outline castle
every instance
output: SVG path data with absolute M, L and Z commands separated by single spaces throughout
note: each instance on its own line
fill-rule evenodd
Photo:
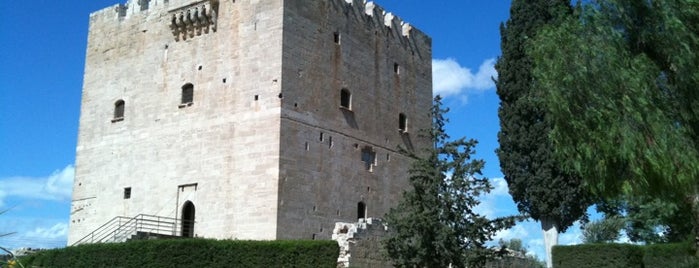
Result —
M 418 135 L 418 130 L 429 128 L 432 91 L 431 38 L 372 2 L 361 0 L 129 0 L 126 4 L 109 7 L 91 14 L 85 68 L 68 245 L 73 244 L 112 224 L 113 235 L 140 216 L 147 224 L 172 226 L 170 235 L 224 239 L 330 239 L 336 222 L 381 216 L 397 203 L 408 184 L 409 158 L 398 151 L 399 146 L 413 151 L 431 145 Z

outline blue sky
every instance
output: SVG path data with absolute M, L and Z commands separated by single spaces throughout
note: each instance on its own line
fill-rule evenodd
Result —
M 0 1 L 0 59 L 0 186 L 0 210 L 11 209 L 0 217 L 0 234 L 13 231 L 18 234 L 0 238 L 0 247 L 59 247 L 65 245 L 66 241 L 73 174 L 89 13 L 126 1 L 120 0 L 60 1 L 50 0 L 34 1 Z M 499 26 L 509 15 L 510 0 L 375 0 L 378 4 L 431 36 L 433 43 L 433 65 L 435 91 L 445 96 L 445 104 L 450 107 L 448 131 L 452 137 L 466 137 L 478 139 L 477 157 L 486 160 L 484 175 L 491 179 L 496 189 L 484 199 L 480 211 L 491 216 L 513 215 L 518 212 L 508 193 L 495 153 L 499 124 L 497 113 L 499 102 L 491 78 L 497 75 L 492 65 L 500 54 Z M 541 258 L 544 256 L 542 235 L 537 222 L 524 222 L 509 230 L 501 232 L 498 238 L 522 238 L 527 247 Z M 578 243 L 580 231 L 577 224 L 559 238 L 561 244 Z

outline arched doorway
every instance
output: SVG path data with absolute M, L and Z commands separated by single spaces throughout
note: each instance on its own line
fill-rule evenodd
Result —
M 183 206 L 182 210 L 181 229 L 181 237 L 193 237 L 194 233 L 195 215 L 195 207 L 191 201 L 186 201 Z

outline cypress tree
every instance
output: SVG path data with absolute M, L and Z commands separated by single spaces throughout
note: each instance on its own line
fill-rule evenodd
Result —
M 505 25 L 501 25 L 501 43 L 502 55 L 495 66 L 498 72 L 497 91 L 501 101 L 498 113 L 500 119 L 499 148 L 496 152 L 499 158 L 501 169 L 508 184 L 509 190 L 520 212 L 540 222 L 543 229 L 547 255 L 547 266 L 551 268 L 551 247 L 557 243 L 559 232 L 563 232 L 577 220 L 585 216 L 585 210 L 589 205 L 587 192 L 581 183 L 581 178 L 565 172 L 561 167 L 554 154 L 554 148 L 549 136 L 552 127 L 543 98 L 544 92 L 537 88 L 532 78 L 533 61 L 527 54 L 527 46 L 542 27 L 554 23 L 571 14 L 571 8 L 568 0 L 512 0 L 510 16 Z

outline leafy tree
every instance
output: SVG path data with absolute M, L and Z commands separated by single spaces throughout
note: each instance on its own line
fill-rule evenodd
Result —
M 496 231 L 513 226 L 515 218 L 510 217 L 491 220 L 473 211 L 479 203 L 478 196 L 489 192 L 493 188 L 486 178 L 479 177 L 484 164 L 483 159 L 471 160 L 477 141 L 464 139 L 450 140 L 444 129 L 447 120 L 444 116 L 448 110 L 442 107 L 441 98 L 437 96 L 431 111 L 432 119 L 432 129 L 422 131 L 421 136 L 430 140 L 434 144 L 423 153 L 403 152 L 414 159 L 410 172 L 411 189 L 404 192 L 401 202 L 385 216 L 389 231 L 388 237 L 383 241 L 387 252 L 397 267 L 446 267 L 451 264 L 455 267 L 482 267 L 491 251 L 485 248 L 485 243 L 490 240 Z
M 661 0 L 647 1 L 625 0 L 587 1 L 580 7 L 578 16 L 554 27 L 547 28 L 538 35 L 531 48 L 530 55 L 535 61 L 534 75 L 537 86 L 546 90 L 546 105 L 550 111 L 553 128 L 551 135 L 560 159 L 566 159 L 566 167 L 585 178 L 586 183 L 597 195 L 612 198 L 623 194 L 654 197 L 677 203 L 686 202 L 692 206 L 695 237 L 699 232 L 699 90 L 699 58 L 696 53 L 699 49 L 699 0 Z
M 506 24 L 501 26 L 501 41 L 502 55 L 495 66 L 498 71 L 497 92 L 501 100 L 499 114 L 501 130 L 498 134 L 500 146 L 497 152 L 505 179 L 508 183 L 510 193 L 521 212 L 540 222 L 544 233 L 548 264 L 551 268 L 551 247 L 558 242 L 558 232 L 563 232 L 577 220 L 585 216 L 585 211 L 590 204 L 587 192 L 580 177 L 562 170 L 559 160 L 555 157 L 553 144 L 549 137 L 552 125 L 543 97 L 546 89 L 537 87 L 532 78 L 533 60 L 526 53 L 526 47 L 530 39 L 534 38 L 539 30 L 546 25 L 558 23 L 562 18 L 571 14 L 570 0 L 512 0 L 510 17 Z
M 625 223 L 623 229 L 631 242 L 641 242 L 649 244 L 656 243 L 681 242 L 688 241 L 689 235 L 692 231 L 692 218 L 691 207 L 688 203 L 684 202 L 677 203 L 660 199 L 643 196 L 625 195 L 613 200 L 602 202 L 598 204 L 598 211 L 602 212 L 608 217 L 620 217 Z
M 523 246 L 522 241 L 521 239 L 514 238 L 506 241 L 502 239 L 501 238 L 498 242 L 500 248 L 504 248 L 524 254 L 528 253 L 527 252 L 527 249 Z
M 606 217 L 602 219 L 595 221 L 589 222 L 583 225 L 583 234 L 582 232 L 583 239 L 583 243 L 607 243 L 617 241 L 620 237 L 620 232 L 624 227 L 625 223 L 625 219 L 616 215 L 611 217 Z

